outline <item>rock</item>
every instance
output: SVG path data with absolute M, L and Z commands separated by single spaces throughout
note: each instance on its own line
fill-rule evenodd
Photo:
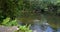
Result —
M 18 30 L 18 27 L 16 26 L 9 27 L 5 26 L 0 26 L 0 32 L 13 32 Z

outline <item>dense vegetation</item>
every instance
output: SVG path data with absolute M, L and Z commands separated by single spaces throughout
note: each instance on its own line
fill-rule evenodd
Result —
M 10 17 L 12 21 L 13 20 L 16 18 L 20 18 L 21 21 L 27 21 L 23 19 L 27 18 L 27 20 L 35 19 L 36 18 L 41 19 L 39 18 L 41 14 L 52 16 L 55 17 L 53 16 L 58 16 L 59 20 L 60 18 L 60 0 L 0 0 L 0 23 L 2 23 L 3 21 L 3 19 L 7 18 L 5 17 Z M 53 21 L 54 25 L 56 24 L 56 26 L 53 26 L 53 25 L 51 26 L 56 28 L 57 24 L 55 23 L 58 23 L 59 25 L 59 21 L 54 21 L 54 23 Z M 38 17 L 37 18 L 37 16 L 38 16 Z M 7 19 L 7 21 L 8 21 L 8 20 Z M 49 23 L 50 23 L 50 22 L 49 21 Z M 4 24 L 5 23 L 3 23 L 3 24 Z
M 59 0 L 52 0 L 54 1 L 48 0 L 41 0 L 43 1 L 38 0 L 34 1 L 24 0 L 0 0 L 0 11 L 1 17 L 5 17 L 3 16 L 8 17 L 14 18 L 12 17 L 18 17 L 19 16 L 24 17 L 20 14 L 23 13 L 21 14 L 27 14 L 24 16 L 29 15 L 32 13 L 33 15 L 33 13 L 38 14 L 43 13 L 44 14 L 45 13 L 50 15 L 51 14 L 58 15 L 59 17 L 60 10 L 59 12 L 60 7 L 60 3 Z M 27 13 L 25 13 L 25 12 L 26 12 Z M 30 12 L 30 13 L 29 14 L 29 12 Z M 12 15 L 13 16 L 11 16 L 11 15 Z

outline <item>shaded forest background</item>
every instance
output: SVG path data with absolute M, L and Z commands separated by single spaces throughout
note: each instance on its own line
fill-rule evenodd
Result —
M 52 16 L 54 16 L 52 17 L 58 16 L 56 17 L 60 19 L 60 0 L 0 0 L 0 24 L 3 20 L 4 19 L 7 17 L 10 17 L 12 20 L 16 18 L 22 18 L 20 19 L 26 18 L 30 18 L 35 19 L 36 18 L 41 19 L 39 18 L 41 14 Z M 55 21 L 57 22 L 53 22 L 57 25 L 58 22 L 59 24 L 60 21 Z M 38 17 L 37 18 L 37 16 L 38 16 Z M 25 20 L 24 19 L 24 21 L 25 21 Z
M 25 12 L 27 12 L 26 15 L 30 14 L 29 15 L 31 14 L 29 13 L 35 13 L 36 15 L 39 14 L 46 14 L 53 15 L 60 16 L 60 1 L 58 0 L 0 0 L 0 13 L 1 17 L 12 17 L 10 18 L 21 16 L 21 13 L 25 15 Z

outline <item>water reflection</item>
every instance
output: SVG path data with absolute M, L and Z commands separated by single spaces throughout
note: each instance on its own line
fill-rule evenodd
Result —
M 50 26 L 46 26 L 42 27 L 38 25 L 34 25 L 30 28 L 34 31 L 32 32 L 53 32 L 54 31 Z
M 41 15 L 41 19 L 38 20 L 38 19 L 33 19 L 33 22 L 30 23 L 33 23 L 32 26 L 30 27 L 33 30 L 33 32 L 60 32 L 60 28 L 58 28 L 58 31 L 55 31 L 54 29 L 52 29 L 53 28 L 53 25 L 52 24 L 54 24 L 55 25 L 57 22 L 55 22 L 55 20 L 57 20 L 57 19 L 55 19 L 54 15 L 53 17 L 52 16 L 50 17 L 52 20 L 49 19 L 49 21 L 47 21 L 46 17 L 47 18 L 47 16 L 44 15 Z M 49 21 L 51 21 L 49 22 Z M 53 19 L 52 18 L 53 18 Z M 54 21 L 53 20 L 54 20 Z M 53 22 L 52 22 L 53 21 Z M 48 23 L 47 22 L 48 22 Z M 51 23 L 52 23 L 52 24 Z M 51 25 L 52 25 L 52 26 Z M 55 27 L 55 26 L 54 27 Z
M 57 32 L 60 32 L 60 28 L 59 27 Z
M 46 32 L 53 32 L 53 30 L 49 25 L 46 30 Z
M 41 20 L 34 20 L 34 23 L 31 27 L 31 28 L 33 31 L 34 32 L 53 32 L 54 30 L 50 27 L 48 23 L 44 22 L 43 23 L 41 22 L 42 23 L 41 25 L 39 21 Z

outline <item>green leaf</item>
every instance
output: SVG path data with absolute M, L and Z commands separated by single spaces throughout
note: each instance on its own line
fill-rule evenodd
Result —
M 7 18 L 3 20 L 2 24 L 4 24 L 4 25 L 9 22 L 10 18 L 7 17 Z

